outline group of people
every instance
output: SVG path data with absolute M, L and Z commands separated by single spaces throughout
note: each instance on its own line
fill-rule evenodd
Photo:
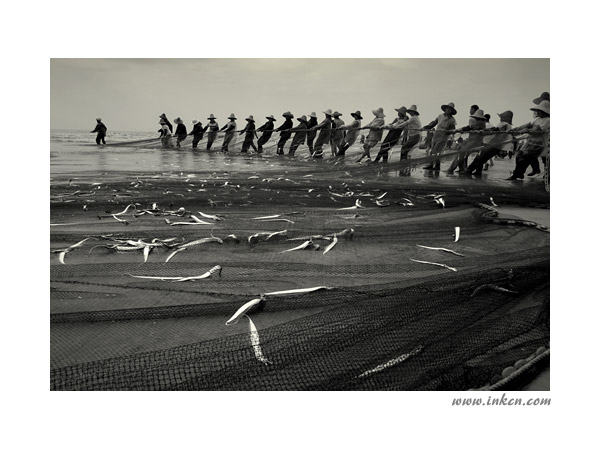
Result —
M 266 122 L 257 129 L 253 115 L 247 116 L 245 128 L 238 130 L 235 113 L 228 116 L 226 125 L 220 128 L 214 115 L 210 113 L 205 126 L 196 119 L 192 120 L 193 128 L 189 134 L 181 117 L 174 120 L 177 127 L 173 132 L 173 126 L 164 113 L 159 116 L 161 127 L 159 131 L 163 148 L 173 147 L 172 138 L 178 149 L 188 136 L 192 136 L 192 148 L 196 149 L 206 133 L 207 137 L 207 150 L 211 149 L 220 131 L 225 133 L 220 151 L 227 153 L 236 133 L 244 135 L 241 152 L 246 154 L 251 147 L 258 154 L 262 153 L 264 146 L 276 131 L 280 134 L 276 144 L 278 156 L 284 154 L 284 145 L 291 139 L 288 154 L 292 157 L 300 145 L 306 144 L 312 158 L 323 158 L 325 145 L 330 146 L 332 157 L 343 157 L 348 149 L 361 137 L 362 152 L 356 162 L 366 161 L 371 163 L 371 150 L 379 144 L 379 150 L 372 163 L 387 162 L 391 151 L 395 146 L 400 145 L 400 160 L 406 160 L 410 151 L 421 144 L 422 131 L 428 132 L 423 146 L 433 161 L 423 169 L 435 171 L 440 171 L 440 155 L 447 151 L 455 152 L 455 157 L 445 172 L 479 176 L 492 164 L 494 156 L 512 153 L 518 140 L 514 137 L 520 133 L 527 135 L 518 147 L 515 159 L 516 165 L 509 180 L 522 180 L 529 165 L 533 169 L 528 175 L 532 176 L 540 173 L 539 156 L 546 165 L 549 152 L 550 94 L 545 92 L 532 101 L 533 120 L 518 127 L 512 127 L 513 112 L 508 110 L 498 114 L 499 120 L 495 126 L 490 123 L 491 117 L 476 105 L 470 107 L 468 124 L 459 128 L 454 116 L 458 113 L 453 102 L 441 106 L 442 114 L 423 127 L 416 106 L 396 108 L 397 117 L 386 125 L 384 111 L 381 107 L 372 111 L 374 118 L 363 127 L 361 111 L 351 113 L 352 120 L 348 125 L 341 119 L 342 113 L 328 109 L 323 111 L 324 119 L 318 123 L 316 112 L 296 118 L 297 123 L 294 127 L 294 115 L 288 111 L 281 114 L 285 121 L 275 129 L 276 118 L 272 115 L 266 116 Z M 106 127 L 98 117 L 96 128 L 91 132 L 97 132 L 96 144 L 105 143 Z M 452 139 L 456 133 L 468 134 L 467 138 Z M 476 155 L 469 165 L 467 160 L 471 154 Z M 366 136 L 360 134 L 362 129 L 369 130 Z

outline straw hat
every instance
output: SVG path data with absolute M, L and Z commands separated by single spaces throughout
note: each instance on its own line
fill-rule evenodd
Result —
M 380 107 L 375 110 L 372 110 L 372 112 L 376 117 L 381 118 L 385 117 L 385 115 L 382 107 Z
M 233 120 L 237 120 L 237 119 L 233 113 L 232 112 L 228 118 L 229 119 Z
M 538 105 L 543 101 L 545 100 L 550 101 L 550 94 L 547 92 L 543 92 L 539 97 L 533 100 L 533 103 L 537 105 Z
M 294 118 L 293 114 L 291 112 L 287 111 L 282 114 L 283 118 L 284 117 Z
M 396 108 L 394 109 L 402 115 L 404 115 L 407 111 L 406 107 L 403 106 L 397 109 Z
M 357 119 L 361 120 L 364 118 L 361 116 L 361 112 L 358 110 L 354 113 L 350 113 L 350 115 Z
M 538 105 L 531 108 L 529 109 L 532 110 L 539 110 L 544 112 L 549 115 L 550 115 L 550 101 L 548 100 L 542 100 Z
M 452 111 L 451 115 L 455 115 L 457 112 L 457 111 L 453 102 L 448 102 L 450 103 L 441 106 L 441 108 L 445 113 L 445 109 L 449 107 L 450 108 L 451 108 L 453 112 Z
M 342 116 L 342 113 L 340 113 L 336 111 L 332 114 L 334 118 L 335 116 L 336 118 Z
M 212 114 L 210 114 L 208 118 L 208 120 L 212 119 L 216 119 L 216 117 Z
M 486 118 L 484 114 L 484 111 L 480 109 L 478 109 L 475 113 L 469 116 L 469 117 L 482 120 L 486 120 Z
M 411 105 L 406 111 L 415 115 L 420 115 L 420 114 L 417 110 L 417 106 L 415 105 Z
M 192 122 L 194 124 L 195 124 L 199 121 L 197 119 L 193 119 Z
M 308 122 L 308 121 L 305 115 L 303 115 L 298 118 L 296 119 L 299 121 Z
M 317 116 L 315 112 L 311 112 L 309 117 L 317 118 Z
M 512 125 L 513 113 L 512 111 L 508 110 L 502 113 L 498 113 L 498 115 L 501 121 Z
M 183 123 L 182 119 L 179 117 L 178 117 L 173 121 L 176 123 Z
M 327 115 L 332 116 L 333 114 L 331 109 L 328 109 L 322 112 Z
M 252 115 L 249 116 L 244 120 L 254 122 L 256 121 L 254 120 Z
M 266 116 L 267 119 L 272 121 L 276 121 L 276 120 L 273 115 L 268 115 L 270 116 Z

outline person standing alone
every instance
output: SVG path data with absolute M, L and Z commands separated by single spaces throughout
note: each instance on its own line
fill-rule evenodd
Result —
M 98 118 L 96 119 L 97 123 L 95 129 L 90 132 L 92 133 L 96 132 L 97 133 L 96 140 L 96 144 L 98 145 L 102 144 L 106 144 L 105 139 L 105 137 L 107 132 L 107 128 L 102 122 L 102 118 Z

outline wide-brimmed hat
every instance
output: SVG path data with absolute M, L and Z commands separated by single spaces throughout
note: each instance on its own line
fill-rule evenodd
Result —
M 482 120 L 486 120 L 486 118 L 484 114 L 484 111 L 480 109 L 478 109 L 475 113 L 469 116 L 469 117 Z
M 512 111 L 508 110 L 502 113 L 498 113 L 498 115 L 501 121 L 512 125 L 513 113 Z
M 415 115 L 420 115 L 420 114 L 417 110 L 417 106 L 415 105 L 411 105 L 406 111 L 406 112 L 413 113 Z
M 542 100 L 538 105 L 530 108 L 530 110 L 539 110 L 544 112 L 549 115 L 550 115 L 550 101 L 548 100 Z
M 338 117 L 342 116 L 342 113 L 340 113 L 337 111 L 336 111 L 331 115 L 334 117 Z
M 252 115 L 251 115 L 249 116 L 245 119 L 245 120 L 253 122 L 255 122 L 255 121 Z
M 159 117 L 164 119 L 166 120 L 167 118 L 165 113 L 161 113 L 163 114 L 159 115 Z
M 371 112 L 377 117 L 380 118 L 385 117 L 385 115 L 382 107 L 377 108 Z
M 446 108 L 451 108 L 453 112 L 452 111 L 451 115 L 455 115 L 457 112 L 457 111 L 453 102 L 448 102 L 450 103 L 441 106 L 441 108 L 445 113 Z
M 288 111 L 287 111 L 282 114 L 283 117 L 287 117 L 294 118 L 294 117 L 292 113 Z
M 315 112 L 311 112 L 309 116 L 310 117 L 317 118 L 317 116 Z
M 396 111 L 403 115 L 407 112 L 407 108 L 403 106 L 399 108 L 395 108 Z
M 331 109 L 328 109 L 322 112 L 325 114 L 331 116 L 333 115 L 333 113 Z
M 305 115 L 303 115 L 298 118 L 296 119 L 299 121 L 308 122 L 308 121 Z
M 232 112 L 228 118 L 229 119 L 233 120 L 237 120 L 237 119 L 233 113 Z
M 269 120 L 276 121 L 276 120 L 273 115 L 270 115 L 265 117 Z
M 351 113 L 349 114 L 357 119 L 361 120 L 364 118 L 361 115 L 361 113 L 358 109 L 355 113 Z
M 180 117 L 176 117 L 178 118 L 174 119 L 174 122 L 177 123 L 181 123 L 183 122 L 181 118 Z
M 207 119 L 209 120 L 212 119 L 216 119 L 216 117 L 212 114 L 211 113 Z
M 537 105 L 538 105 L 543 101 L 545 100 L 550 101 L 550 94 L 547 92 L 542 92 L 542 94 L 537 98 L 533 100 L 533 103 Z
M 191 122 L 194 124 L 198 123 L 198 120 L 197 119 L 193 119 Z

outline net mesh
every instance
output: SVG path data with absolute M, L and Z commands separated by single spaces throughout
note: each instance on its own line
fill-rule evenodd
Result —
M 252 173 L 236 174 L 195 173 L 195 177 L 173 174 L 121 174 L 96 191 L 86 211 L 81 208 L 83 197 L 52 203 L 51 222 L 72 225 L 51 227 L 51 250 L 62 249 L 89 236 L 93 239 L 65 255 L 65 264 L 50 254 L 51 356 L 50 385 L 52 390 L 468 390 L 490 385 L 507 367 L 531 357 L 541 347 L 549 347 L 550 234 L 518 223 L 486 222 L 476 204 L 493 196 L 497 203 L 548 208 L 549 198 L 544 188 L 524 191 L 505 186 L 460 183 L 450 186 L 423 185 L 395 175 L 396 166 L 384 171 L 296 161 L 292 171 L 281 170 L 250 179 Z M 192 246 L 164 263 L 172 249 L 155 248 L 144 263 L 142 251 L 119 252 L 96 246 L 110 243 L 110 238 L 151 240 L 173 238 L 186 242 L 212 235 L 222 238 L 232 234 L 240 239 Z M 121 214 L 128 226 L 108 216 L 135 202 L 138 211 L 156 202 L 167 210 L 187 209 L 184 217 L 167 216 L 168 220 L 188 222 L 190 213 L 222 214 L 226 219 L 207 226 L 169 226 L 161 216 Z M 260 350 L 270 365 L 259 360 L 246 317 L 233 326 L 224 324 L 242 305 L 264 293 L 323 285 L 333 288 L 302 294 L 267 297 L 259 309 L 248 313 L 258 330 Z M 322 254 L 329 241 L 314 239 L 319 249 L 284 252 L 304 242 L 303 237 L 336 233 L 353 228 L 353 237 L 342 236 L 329 252 Z M 132 276 L 184 277 L 201 275 L 219 263 L 223 274 L 186 282 L 143 279 Z M 249 235 L 284 231 L 288 233 L 250 245 Z M 55 199 L 76 189 L 64 184 L 51 188 Z M 278 214 L 289 221 L 261 222 L 255 217 Z M 465 256 L 423 248 L 418 245 L 451 249 Z M 431 193 L 444 194 L 445 207 L 432 200 Z M 389 206 L 379 207 L 374 200 L 384 194 Z M 359 199 L 363 208 L 343 210 Z M 420 263 L 412 260 L 435 262 L 455 269 Z M 454 243 L 454 227 L 460 227 L 460 240 Z M 413 207 L 399 204 L 410 198 Z

